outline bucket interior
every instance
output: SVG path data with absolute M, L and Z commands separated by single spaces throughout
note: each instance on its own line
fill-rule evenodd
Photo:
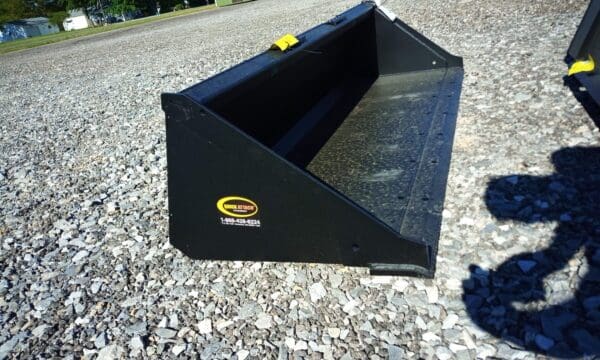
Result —
M 303 168 L 312 160 L 321 148 L 360 100 L 379 75 L 377 63 L 374 23 L 365 19 L 343 32 L 323 40 L 318 46 L 296 52 L 293 59 L 279 63 L 267 73 L 263 73 L 240 87 L 232 88 L 210 102 L 208 107 L 237 127 L 288 160 Z M 270 54 L 276 57 L 280 55 L 279 51 L 271 50 Z
M 253 73 L 238 83 L 222 91 L 219 95 L 206 100 L 205 105 L 224 119 L 289 161 L 312 174 L 374 215 L 399 233 L 406 232 L 406 227 L 425 225 L 407 222 L 406 209 L 441 209 L 448 166 L 439 167 L 438 162 L 449 162 L 455 115 L 448 112 L 449 103 L 458 98 L 462 69 L 448 67 L 439 54 L 422 51 L 423 44 L 406 32 L 393 28 L 394 24 L 378 11 L 374 10 L 341 24 L 326 24 L 298 37 L 302 43 L 309 44 L 287 53 L 272 50 L 265 53 L 272 65 Z M 423 182 L 424 177 L 432 178 L 440 171 L 444 173 L 440 179 Z M 446 125 L 445 117 L 453 118 Z M 428 221 L 420 215 L 419 221 Z

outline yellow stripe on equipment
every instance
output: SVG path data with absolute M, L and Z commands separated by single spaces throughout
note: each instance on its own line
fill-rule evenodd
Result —
M 287 34 L 275 41 L 271 47 L 271 49 L 278 49 L 281 51 L 285 51 L 293 47 L 299 43 L 299 40 L 294 36 L 290 34 Z
M 590 72 L 594 71 L 595 67 L 595 63 L 594 60 L 591 55 L 588 55 L 588 60 L 582 60 L 574 62 L 571 66 L 568 71 L 568 76 L 583 72 Z

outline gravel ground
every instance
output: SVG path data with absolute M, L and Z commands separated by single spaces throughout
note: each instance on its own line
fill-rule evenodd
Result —
M 328 19 L 357 1 L 261 1 L 0 56 L 0 307 L 0 359 L 18 357 L 111 359 L 124 356 L 226 358 L 405 358 L 532 358 L 541 353 L 554 356 L 600 355 L 600 300 L 598 289 L 600 256 L 599 133 L 597 127 L 563 81 L 565 52 L 587 5 L 585 1 L 391 0 L 387 3 L 400 17 L 451 52 L 465 58 L 465 76 L 439 250 L 437 275 L 434 280 L 369 276 L 366 270 L 332 265 L 191 261 L 169 245 L 167 231 L 166 174 L 164 119 L 159 100 L 160 92 L 179 91 L 263 50 L 283 32 L 299 32 Z

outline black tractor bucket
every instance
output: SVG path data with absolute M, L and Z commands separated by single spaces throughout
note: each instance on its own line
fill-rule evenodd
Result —
M 443 204 L 463 73 L 462 59 L 451 55 L 397 19 L 392 20 L 388 12 L 370 3 L 363 3 L 333 19 L 296 37 L 289 35 L 276 47 L 177 94 L 163 94 L 162 103 L 166 115 L 170 225 L 170 241 L 176 248 L 195 259 L 339 263 L 351 266 L 366 266 L 375 274 L 402 274 L 431 277 L 434 273 Z
M 600 75 L 597 70 L 600 59 L 600 1 L 592 0 L 589 5 L 585 14 L 568 49 L 566 61 L 569 66 L 568 76 L 573 76 L 586 88 L 588 93 L 596 104 L 600 104 Z

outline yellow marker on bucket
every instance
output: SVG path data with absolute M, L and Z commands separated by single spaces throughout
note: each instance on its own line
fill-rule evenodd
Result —
M 272 50 L 278 49 L 281 51 L 285 51 L 293 47 L 299 43 L 299 40 L 294 36 L 290 34 L 287 34 L 275 41 L 271 47 Z
M 588 55 L 588 60 L 582 60 L 574 62 L 570 67 L 568 71 L 568 76 L 583 72 L 590 72 L 594 71 L 595 67 L 595 63 L 594 60 L 591 55 Z

